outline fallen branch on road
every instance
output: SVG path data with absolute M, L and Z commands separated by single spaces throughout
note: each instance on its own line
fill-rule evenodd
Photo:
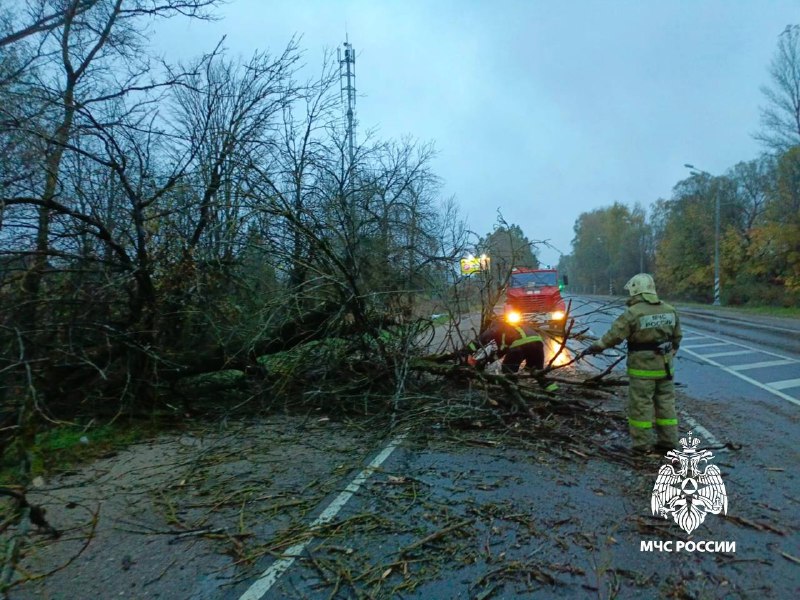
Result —
M 470 519 L 466 519 L 431 534 L 417 541 L 402 549 L 398 554 L 403 556 L 430 543 L 440 539 L 450 533 L 457 531 L 474 523 L 475 519 L 471 517 Z
M 725 519 L 733 522 L 739 525 L 762 531 L 768 531 L 782 536 L 787 534 L 786 532 L 767 523 L 755 522 L 742 517 L 727 515 L 726 514 Z

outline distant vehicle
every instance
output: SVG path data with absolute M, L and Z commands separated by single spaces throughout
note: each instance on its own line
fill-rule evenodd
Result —
M 562 285 L 568 285 L 568 278 L 564 276 L 560 286 L 557 269 L 546 269 L 516 268 L 512 271 L 506 290 L 506 297 L 504 309 L 504 318 L 511 324 L 525 322 L 540 327 L 562 332 L 565 328 L 566 314 L 565 303 L 560 292 Z

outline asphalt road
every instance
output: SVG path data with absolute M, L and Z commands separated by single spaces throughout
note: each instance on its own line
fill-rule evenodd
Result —
M 800 406 L 800 320 L 745 317 L 738 313 L 693 308 L 679 308 L 684 337 L 678 357 L 678 381 L 690 388 L 692 395 L 700 398 L 743 397 L 754 400 L 780 399 L 776 406 L 786 404 Z M 601 335 L 608 327 L 615 316 L 622 311 L 623 301 L 574 297 L 575 311 L 578 320 L 590 327 L 590 334 Z
M 347 476 L 338 492 L 322 502 L 309 527 L 322 533 L 254 566 L 251 577 L 228 589 L 219 597 L 255 600 L 262 598 L 525 598 L 616 597 L 625 598 L 690 597 L 800 597 L 800 482 L 796 476 L 800 457 L 800 326 L 797 322 L 744 317 L 692 309 L 681 314 L 685 338 L 676 360 L 681 430 L 695 433 L 721 470 L 728 496 L 727 515 L 712 515 L 688 538 L 674 523 L 653 518 L 648 504 L 659 462 L 632 469 L 627 465 L 531 443 L 529 449 L 496 445 L 476 434 L 473 445 L 428 437 L 395 437 L 364 457 L 364 469 Z M 590 336 L 600 336 L 623 307 L 621 301 L 572 297 L 576 326 Z M 642 551 L 642 542 L 708 541 L 736 544 L 736 551 L 710 553 Z M 595 432 L 599 444 L 626 440 L 623 426 Z M 590 359 L 585 368 L 605 369 L 614 352 Z M 620 403 L 608 410 L 624 411 Z
M 481 390 L 455 386 L 447 398 L 430 398 L 434 416 L 409 418 L 389 437 L 360 423 L 337 422 L 321 414 L 277 416 L 151 440 L 49 481 L 29 496 L 64 534 L 58 541 L 34 534 L 21 565 L 30 578 L 9 592 L 12 599 L 143 598 L 214 600 L 396 598 L 418 599 L 585 598 L 800 598 L 800 485 L 797 477 L 800 405 L 800 322 L 741 315 L 731 311 L 690 308 L 681 311 L 685 336 L 676 360 L 680 430 L 693 432 L 720 471 L 727 495 L 727 513 L 710 515 L 688 536 L 672 520 L 652 515 L 651 496 L 664 457 L 634 458 L 611 447 L 628 443 L 624 387 L 593 393 L 578 403 L 579 390 L 565 391 L 538 407 L 533 418 L 503 415 L 501 428 Z M 576 331 L 584 334 L 568 346 L 574 354 L 605 331 L 624 306 L 620 300 L 571 297 Z M 622 352 L 610 351 L 581 361 L 581 370 L 604 371 Z M 461 331 L 478 326 L 474 316 L 464 317 Z M 447 342 L 443 330 L 431 344 Z

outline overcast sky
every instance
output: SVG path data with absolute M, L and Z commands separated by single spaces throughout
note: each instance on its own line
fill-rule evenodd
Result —
M 768 82 L 767 70 L 780 32 L 789 24 L 800 23 L 800 5 L 796 0 L 654 1 L 426 0 L 232 0 L 220 9 L 220 22 L 191 24 L 175 20 L 158 29 L 157 43 L 169 59 L 210 50 L 224 33 L 231 52 L 248 56 L 256 49 L 282 50 L 293 34 L 301 34 L 307 64 L 317 67 L 324 49 L 340 45 L 346 32 L 356 51 L 359 129 L 376 128 L 383 139 L 407 135 L 435 143 L 438 153 L 433 167 L 444 180 L 444 195 L 455 195 L 471 229 L 482 235 L 492 229 L 499 209 L 507 221 L 520 225 L 530 239 L 547 240 L 562 253 L 570 253 L 574 222 L 580 213 L 615 203 L 649 205 L 659 197 L 668 198 L 674 185 L 687 175 L 686 161 L 714 174 L 757 156 L 762 148 L 751 137 L 759 125 L 760 87 Z M 544 263 L 558 262 L 558 252 L 541 247 L 538 254 Z

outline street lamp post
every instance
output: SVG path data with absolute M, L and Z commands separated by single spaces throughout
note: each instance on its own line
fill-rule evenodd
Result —
M 714 297 L 713 306 L 721 306 L 720 295 L 720 260 L 719 249 L 720 227 L 720 196 L 718 190 L 714 190 L 715 202 L 715 230 L 714 253 Z M 687 163 L 684 166 L 697 172 L 708 176 L 710 178 L 714 177 L 710 173 Z

